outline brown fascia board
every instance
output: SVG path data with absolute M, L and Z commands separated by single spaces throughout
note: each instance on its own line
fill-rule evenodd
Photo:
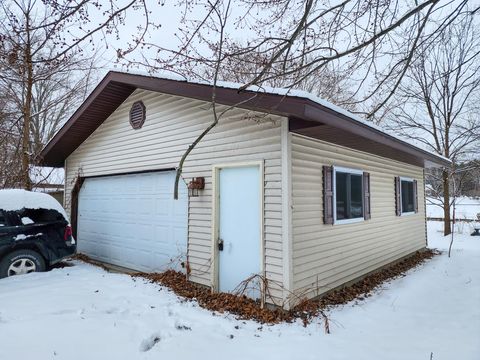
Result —
M 220 104 L 233 106 L 250 110 L 285 116 L 302 113 L 305 102 L 303 98 L 292 97 L 268 93 L 248 91 L 238 92 L 238 90 L 233 88 L 216 87 L 216 102 Z M 141 89 L 205 101 L 211 101 L 213 92 L 213 88 L 211 85 L 151 77 L 140 75 L 121 73 L 113 73 L 116 81 L 123 82 Z
M 46 146 L 42 151 L 37 162 L 42 165 L 57 167 L 62 167 L 65 159 L 105 120 L 136 88 L 206 101 L 211 101 L 213 89 L 211 85 L 193 83 L 118 72 L 109 72 L 78 109 Z M 257 92 L 244 92 L 240 93 L 235 89 L 218 87 L 216 93 L 216 101 L 220 104 L 229 105 L 256 111 L 269 113 L 284 116 L 288 116 L 292 114 L 303 113 L 304 99 L 273 94 Z M 127 89 L 127 95 L 117 100 L 114 108 L 109 111 L 103 105 L 100 110 L 95 109 L 100 112 L 88 119 L 88 126 L 80 126 L 79 122 L 84 114 L 91 110 L 97 98 L 108 92 L 108 88 L 110 84 L 120 85 Z M 75 137 L 69 136 L 73 131 L 75 131 Z
M 117 72 L 109 72 L 84 102 L 42 151 L 40 158 L 44 165 L 62 167 L 65 159 L 112 113 L 137 88 L 173 95 L 186 97 L 204 101 L 211 101 L 213 87 L 209 85 Z M 318 123 L 324 123 L 359 135 L 442 166 L 450 166 L 449 162 L 393 137 L 378 130 L 305 98 L 268 93 L 247 91 L 239 92 L 234 88 L 217 87 L 216 92 L 216 103 L 293 118 L 301 119 Z M 100 106 L 100 109 L 94 109 L 95 101 L 101 96 L 114 99 L 110 107 Z M 91 110 L 100 111 L 100 114 L 88 119 L 82 119 L 82 115 Z M 75 138 L 68 136 L 68 132 L 75 132 Z M 115 93 L 119 89 L 124 89 L 120 95 Z
M 116 84 L 114 81 L 114 73 L 108 73 L 87 98 L 44 148 L 36 160 L 38 164 L 46 166 L 59 167 L 63 167 L 65 159 L 82 143 L 87 139 L 90 134 L 108 118 L 123 101 L 131 95 L 135 88 L 126 84 Z M 125 91 L 121 94 L 116 94 L 115 101 L 105 102 L 99 101 L 99 97 L 104 94 L 109 85 L 120 85 Z M 98 121 L 91 121 L 91 119 L 82 119 L 82 116 L 86 117 L 90 114 Z M 98 109 L 91 108 L 98 101 Z

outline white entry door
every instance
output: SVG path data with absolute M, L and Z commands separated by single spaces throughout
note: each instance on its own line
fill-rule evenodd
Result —
M 175 172 L 168 171 L 90 178 L 85 179 L 79 194 L 78 217 L 78 251 L 98 260 L 136 270 L 150 272 L 162 271 L 170 267 L 179 268 L 179 264 L 185 259 L 187 242 L 188 200 L 186 185 L 180 180 L 179 200 L 173 200 L 173 191 Z
M 261 270 L 261 199 L 260 166 L 250 166 L 248 167 L 231 167 L 221 168 L 218 175 L 219 197 L 218 203 L 219 209 L 218 217 L 219 221 L 218 227 L 220 244 L 218 250 L 219 262 L 218 276 L 219 282 L 219 291 L 224 292 L 232 292 L 245 280 L 255 274 L 260 274 Z M 256 298 L 261 294 L 257 279 L 257 283 L 246 295 Z

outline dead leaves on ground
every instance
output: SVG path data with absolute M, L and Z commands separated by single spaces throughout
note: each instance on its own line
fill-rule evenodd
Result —
M 185 274 L 171 270 L 160 273 L 139 273 L 132 276 L 137 277 L 142 277 L 169 288 L 177 295 L 187 300 L 195 301 L 202 307 L 211 311 L 221 313 L 228 312 L 235 315 L 242 320 L 254 320 L 261 323 L 272 324 L 283 322 L 292 322 L 299 318 L 306 326 L 313 318 L 323 317 L 325 330 L 329 334 L 329 321 L 324 311 L 332 306 L 344 304 L 354 300 L 363 300 L 367 297 L 371 296 L 372 292 L 386 282 L 403 275 L 409 270 L 438 254 L 436 251 L 428 249 L 423 251 L 419 251 L 395 264 L 369 275 L 351 285 L 329 292 L 320 299 L 312 300 L 305 299 L 292 309 L 287 311 L 279 308 L 262 308 L 259 301 L 255 301 L 243 295 L 237 295 L 226 293 L 214 293 L 208 288 L 194 283 L 187 280 Z M 77 255 L 76 258 L 105 268 L 105 266 L 93 261 L 84 255 Z

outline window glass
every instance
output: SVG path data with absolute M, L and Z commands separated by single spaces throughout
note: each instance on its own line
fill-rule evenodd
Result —
M 350 206 L 351 216 L 353 218 L 363 217 L 363 204 L 362 197 L 363 199 L 362 190 L 362 175 L 356 175 L 350 174 L 351 184 L 351 202 Z
M 5 226 L 7 225 L 6 220 L 6 218 L 4 213 L 1 209 L 0 211 L 0 227 Z
M 347 173 L 336 172 L 336 203 L 337 219 L 347 219 L 347 205 L 346 207 L 347 199 Z
M 363 217 L 363 202 L 362 179 L 362 175 L 338 171 L 336 171 L 335 180 L 335 183 L 336 220 L 359 218 Z
M 401 193 L 402 209 L 402 213 L 409 212 L 414 212 L 414 194 L 413 185 L 414 187 L 413 181 L 407 180 L 401 180 Z
M 28 224 L 37 223 L 43 223 L 55 221 L 59 220 L 63 220 L 63 216 L 55 210 L 51 209 L 23 209 L 19 215 L 22 219 L 21 224 L 27 225 L 23 219 L 28 219 Z

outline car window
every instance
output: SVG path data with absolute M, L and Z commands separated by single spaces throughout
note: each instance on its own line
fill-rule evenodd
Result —
M 43 223 L 61 220 L 64 220 L 63 216 L 57 211 L 52 209 L 24 209 L 18 214 L 21 218 L 21 222 L 25 225 L 33 223 Z
M 5 226 L 7 226 L 7 223 L 5 214 L 1 209 L 0 212 L 0 227 Z

